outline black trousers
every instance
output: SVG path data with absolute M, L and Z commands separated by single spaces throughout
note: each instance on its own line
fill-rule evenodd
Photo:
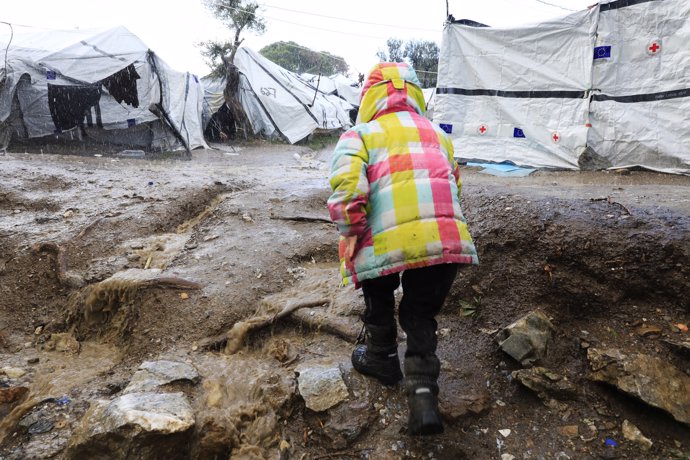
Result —
M 379 326 L 395 325 L 395 303 L 394 292 L 400 285 L 402 277 L 403 294 L 399 307 L 399 319 L 400 325 L 407 335 L 407 345 L 406 356 L 434 354 L 437 346 L 436 328 L 437 324 L 435 317 L 439 312 L 447 296 L 458 270 L 458 264 L 440 264 L 427 267 L 412 269 L 378 278 L 361 281 L 366 308 L 363 319 L 365 324 L 371 324 Z

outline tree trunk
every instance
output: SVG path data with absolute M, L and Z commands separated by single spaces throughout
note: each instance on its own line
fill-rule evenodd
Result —
M 248 133 L 251 132 L 251 124 L 239 100 L 239 83 L 240 77 L 238 68 L 232 63 L 237 48 L 234 47 L 229 59 L 222 57 L 226 73 L 226 86 L 224 90 L 224 97 L 225 103 L 230 111 L 235 127 L 235 132 L 241 130 L 245 140 L 248 138 Z
M 234 58 L 237 51 L 244 39 L 239 40 L 241 39 L 239 37 L 242 30 L 241 28 L 236 25 L 234 30 L 236 30 L 234 39 L 233 46 L 231 53 L 229 57 L 229 61 L 231 64 L 234 63 Z

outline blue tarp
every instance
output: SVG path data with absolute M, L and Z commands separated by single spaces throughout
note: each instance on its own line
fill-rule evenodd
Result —
M 498 176 L 507 177 L 524 177 L 537 170 L 533 168 L 526 168 L 504 163 L 497 164 L 493 163 L 482 163 L 468 162 L 466 166 L 478 167 L 485 168 L 480 171 L 482 173 Z

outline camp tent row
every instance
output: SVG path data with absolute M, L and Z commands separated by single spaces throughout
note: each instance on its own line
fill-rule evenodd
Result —
M 690 174 L 690 47 L 690 3 L 686 0 L 614 0 L 555 20 L 520 28 L 479 27 L 470 21 L 451 21 L 445 26 L 441 49 L 433 119 L 450 132 L 459 158 L 546 168 L 581 169 L 592 163 L 599 168 L 621 168 L 638 166 L 667 173 Z
M 11 141 L 85 139 L 99 143 L 143 148 L 153 151 L 190 150 L 207 146 L 203 133 L 211 114 L 223 105 L 224 82 L 205 78 L 206 92 L 196 75 L 173 70 L 136 36 L 122 26 L 104 30 L 45 30 L 21 28 L 0 30 L 0 48 L 7 51 L 0 63 L 0 150 L 6 149 Z M 342 98 L 325 92 L 247 48 L 240 48 L 234 61 L 241 73 L 241 101 L 255 132 L 271 137 L 280 136 L 293 144 L 315 131 L 346 128 L 351 125 L 349 112 L 354 107 Z
M 240 77 L 238 92 L 241 104 L 251 123 L 254 134 L 260 134 L 268 138 L 282 138 L 291 143 L 298 142 L 316 131 L 327 131 L 345 129 L 351 126 L 350 111 L 355 107 L 344 98 L 337 95 L 337 88 L 334 82 L 326 76 L 314 82 L 312 78 L 300 76 L 281 67 L 261 55 L 246 47 L 240 47 L 235 55 L 234 64 L 239 71 Z M 209 77 L 202 79 L 205 92 L 205 124 L 209 121 L 211 116 L 220 110 L 224 103 L 223 92 L 225 85 L 225 79 Z M 351 88 L 347 93 L 350 98 L 354 98 L 352 93 L 358 94 L 358 90 Z
M 203 92 L 198 77 L 173 70 L 145 45 L 139 38 L 122 26 L 105 30 L 13 30 L 0 35 L 0 47 L 7 53 L 0 66 L 0 149 L 6 148 L 11 139 L 43 138 L 47 136 L 88 138 L 97 142 L 135 146 L 157 150 L 189 150 L 199 147 L 206 147 L 201 126 Z

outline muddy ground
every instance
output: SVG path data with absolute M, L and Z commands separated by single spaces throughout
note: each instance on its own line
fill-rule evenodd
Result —
M 127 158 L 84 151 L 77 155 L 12 153 L 0 157 L 0 365 L 22 370 L 23 375 L 0 375 L 0 387 L 29 389 L 19 397 L 0 402 L 0 459 L 94 457 L 73 444 L 80 421 L 95 400 L 116 398 L 143 361 L 165 358 L 189 362 L 199 370 L 201 382 L 183 389 L 195 408 L 196 426 L 185 442 L 163 457 L 154 442 L 122 456 L 127 458 L 385 458 L 487 459 L 690 458 L 690 426 L 590 378 L 586 347 L 612 348 L 657 356 L 689 374 L 690 357 L 667 343 L 690 339 L 679 326 L 690 324 L 690 178 L 639 171 L 603 172 L 536 172 L 525 178 L 496 177 L 463 167 L 463 208 L 479 252 L 481 266 L 461 270 L 439 320 L 439 355 L 443 364 L 440 386 L 446 433 L 421 440 L 405 436 L 406 408 L 401 387 L 385 388 L 353 372 L 348 360 L 362 305 L 356 290 L 340 288 L 336 265 L 336 233 L 327 216 L 329 145 L 317 148 L 257 142 L 194 152 L 192 161 L 161 157 Z M 544 311 L 557 329 L 544 366 L 574 382 L 578 395 L 562 402 L 543 400 L 510 377 L 521 365 L 499 349 L 494 338 L 496 332 L 532 310 Z M 348 386 L 349 397 L 334 408 L 319 413 L 308 409 L 296 388 L 295 370 L 318 360 L 338 363 Z M 302 309 L 244 337 L 236 354 L 225 354 L 222 334 L 241 321 L 311 297 L 327 305 Z M 653 444 L 648 452 L 622 436 L 622 421 L 634 423 Z M 122 271 L 131 275 L 106 290 L 101 282 Z

